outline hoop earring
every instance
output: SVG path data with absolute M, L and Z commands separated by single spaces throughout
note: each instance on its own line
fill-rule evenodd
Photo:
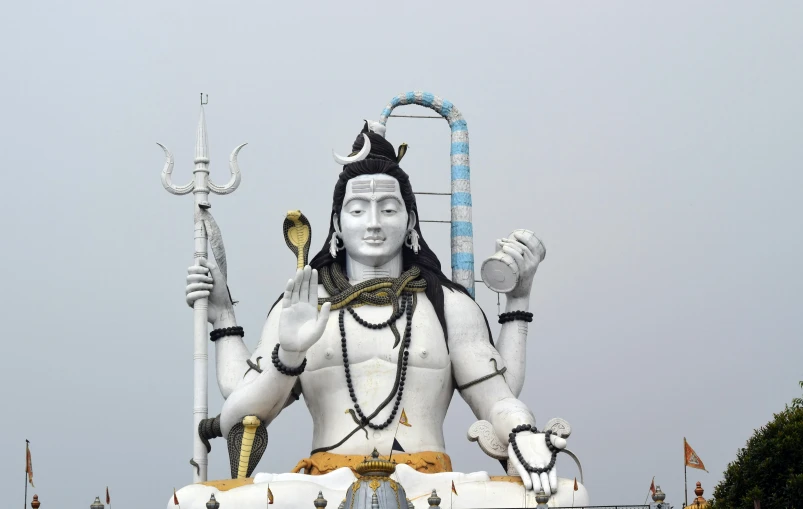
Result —
M 337 252 L 344 249 L 344 246 L 340 235 L 338 232 L 334 232 L 330 238 L 329 247 L 329 252 L 332 258 L 337 258 Z
M 408 230 L 408 234 L 405 240 L 405 246 L 413 250 L 414 254 L 418 255 L 420 248 L 419 239 L 420 237 L 418 233 L 415 229 L 412 228 Z

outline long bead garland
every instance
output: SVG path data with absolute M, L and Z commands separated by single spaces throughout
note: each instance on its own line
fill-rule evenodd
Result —
M 341 337 L 341 344 L 346 382 L 355 411 L 361 421 L 371 428 L 378 430 L 384 429 L 392 423 L 399 408 L 402 397 L 406 375 L 411 337 L 411 328 L 413 311 L 412 296 L 406 293 L 403 298 L 403 303 L 399 307 L 400 311 L 395 313 L 387 320 L 378 324 L 372 324 L 360 318 L 352 308 L 348 308 L 350 313 L 360 325 L 373 329 L 380 329 L 388 326 L 400 317 L 402 312 L 406 312 L 407 321 L 399 354 L 403 358 L 396 374 L 400 378 L 393 409 L 385 422 L 378 425 L 370 422 L 363 413 L 358 402 L 351 377 L 348 358 L 347 341 L 344 321 L 345 313 L 342 307 L 339 313 L 339 325 Z

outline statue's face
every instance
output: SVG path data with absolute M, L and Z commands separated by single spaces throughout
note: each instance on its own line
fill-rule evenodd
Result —
M 355 261 L 368 266 L 380 266 L 388 262 L 401 252 L 406 237 L 409 217 L 400 190 L 400 186 L 396 178 L 383 174 L 370 174 L 352 178 L 347 183 L 343 205 L 339 216 L 342 238 L 346 252 Z

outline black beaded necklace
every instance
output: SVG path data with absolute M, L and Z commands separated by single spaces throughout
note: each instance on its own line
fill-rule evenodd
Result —
M 399 409 L 405 383 L 411 337 L 411 325 L 414 306 L 412 301 L 414 297 L 410 294 L 403 294 L 403 299 L 398 311 L 387 320 L 378 324 L 372 324 L 359 317 L 351 307 L 347 308 L 349 312 L 361 326 L 372 329 L 381 329 L 387 327 L 398 319 L 405 311 L 407 321 L 399 354 L 399 362 L 397 366 L 396 383 L 394 383 L 395 399 L 394 406 L 389 416 L 385 422 L 379 425 L 372 423 L 363 413 L 358 402 L 351 377 L 348 358 L 347 343 L 344 319 L 345 313 L 342 307 L 339 314 L 339 324 L 345 376 L 350 396 L 354 406 L 354 410 L 362 423 L 373 429 L 379 430 L 384 429 L 390 425 Z M 386 401 L 391 400 L 394 394 L 390 394 Z

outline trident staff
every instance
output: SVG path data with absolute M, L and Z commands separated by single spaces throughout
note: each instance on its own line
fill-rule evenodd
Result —
M 240 184 L 241 176 L 237 160 L 238 153 L 246 143 L 240 145 L 232 151 L 229 161 L 231 178 L 224 186 L 217 186 L 209 180 L 209 156 L 204 109 L 204 105 L 208 103 L 208 94 L 205 101 L 202 93 L 194 161 L 195 165 L 193 180 L 184 186 L 177 186 L 172 183 L 171 176 L 174 163 L 172 154 L 164 145 L 157 143 L 165 152 L 166 162 L 161 174 L 162 184 L 168 192 L 175 195 L 194 194 L 194 258 L 197 265 L 198 258 L 208 258 L 208 240 L 211 241 L 213 253 L 216 261 L 223 275 L 227 276 L 225 253 L 218 228 L 208 209 L 211 207 L 208 198 L 210 192 L 221 195 L 233 192 Z M 193 482 L 203 482 L 207 480 L 207 450 L 198 433 L 198 427 L 201 421 L 208 417 L 208 376 L 207 323 L 208 300 L 203 298 L 195 301 L 193 307 L 194 333 L 194 349 L 193 354 L 194 368 L 193 433 L 193 456 L 190 462 L 194 467 Z

